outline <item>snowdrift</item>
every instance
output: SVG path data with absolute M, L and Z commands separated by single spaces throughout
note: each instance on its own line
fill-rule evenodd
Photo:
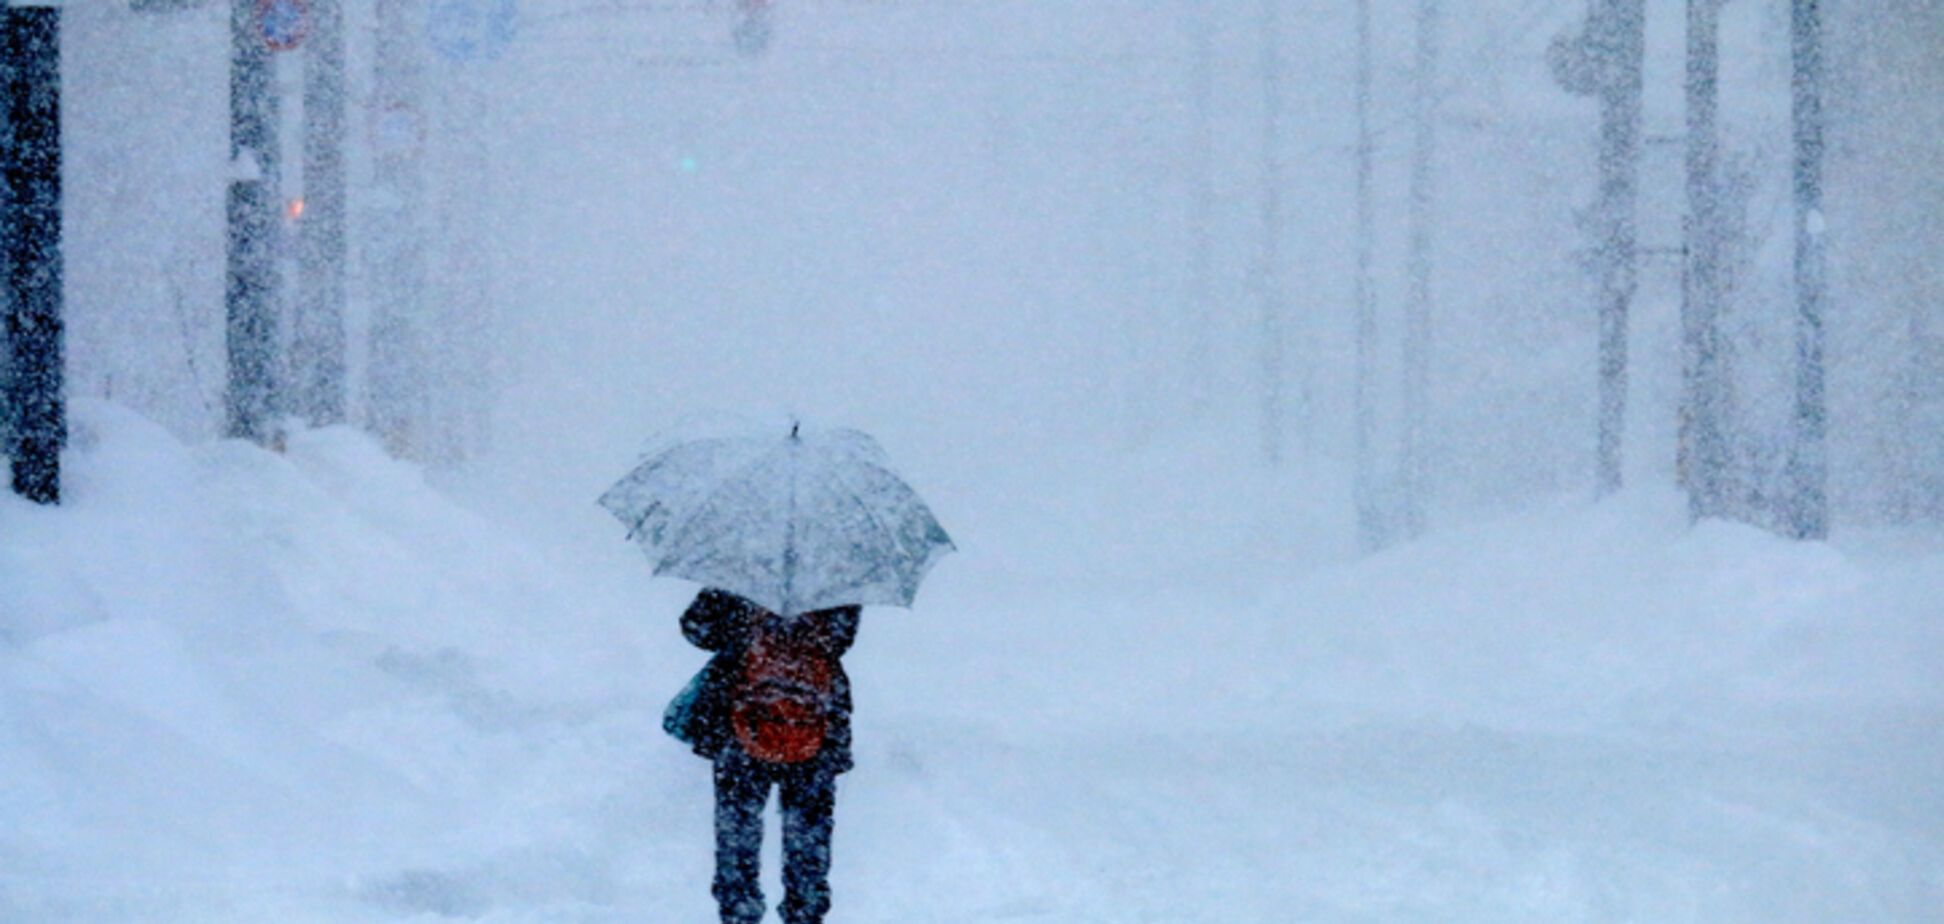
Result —
M 46 511 L 9 498 L 0 502 L 0 886 L 0 920 L 345 920 L 383 913 L 487 909 L 498 893 L 426 870 L 466 867 L 543 840 L 561 805 L 608 796 L 615 781 L 573 771 L 574 736 L 612 736 L 648 756 L 654 740 L 645 709 L 594 709 L 642 674 L 635 638 L 617 628 L 630 613 L 588 611 L 589 588 L 571 587 L 505 529 L 481 520 L 430 490 L 417 470 L 390 460 L 363 436 L 344 428 L 296 434 L 283 456 L 232 440 L 188 448 L 151 423 L 115 406 L 89 402 L 76 408 L 66 507 Z M 536 853 L 492 877 L 495 889 L 579 898 L 612 888 L 570 851 Z
M 857 685 L 859 765 L 840 793 L 835 919 L 859 921 L 1928 921 L 1944 903 L 1944 684 L 1944 544 L 1935 535 L 1853 536 L 1838 546 L 1794 544 L 1727 523 L 1687 527 L 1676 498 L 1647 492 L 1600 506 L 1565 502 L 1346 564 L 1218 557 L 1177 573 L 1126 573 L 1128 552 L 1053 533 L 1035 550 L 991 548 L 989 537 L 1032 535 L 1035 513 L 982 513 L 913 612 L 871 611 L 850 662 Z M 51 510 L 0 499 L 0 921 L 708 920 L 708 784 L 702 766 L 659 734 L 660 705 L 700 662 L 672 629 L 688 588 L 653 580 L 591 502 L 518 524 L 472 512 L 349 429 L 297 433 L 283 455 L 228 441 L 190 447 L 123 409 L 99 403 L 78 406 L 67 506 Z M 1136 457 L 1121 472 L 1088 472 L 1088 507 L 1104 523 L 1117 505 L 1160 523 L 1174 503 Z M 1074 549 L 1059 568 L 1036 559 Z

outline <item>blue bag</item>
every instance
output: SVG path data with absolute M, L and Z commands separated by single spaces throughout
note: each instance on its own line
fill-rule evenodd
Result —
M 698 671 L 688 683 L 669 703 L 664 712 L 662 727 L 671 736 L 682 743 L 693 746 L 696 742 L 697 732 L 695 726 L 697 707 L 703 691 L 712 662 Z

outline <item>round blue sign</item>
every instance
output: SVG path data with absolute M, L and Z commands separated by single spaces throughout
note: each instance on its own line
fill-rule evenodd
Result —
M 259 0 L 256 7 L 259 30 L 264 41 L 272 50 L 287 51 L 297 48 L 307 36 L 309 29 L 309 13 L 304 0 Z
M 513 40 L 517 23 L 515 0 L 434 0 L 427 14 L 427 41 L 436 52 L 447 59 L 461 62 L 497 58 Z

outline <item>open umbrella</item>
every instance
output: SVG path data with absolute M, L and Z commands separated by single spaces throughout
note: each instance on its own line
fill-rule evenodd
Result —
M 850 429 L 805 433 L 795 428 L 784 438 L 741 437 L 692 440 L 654 453 L 601 496 L 599 503 L 622 521 L 647 553 L 656 574 L 687 579 L 735 593 L 786 616 L 842 605 L 910 605 L 925 574 L 954 545 L 919 496 L 890 469 L 885 455 L 872 438 Z

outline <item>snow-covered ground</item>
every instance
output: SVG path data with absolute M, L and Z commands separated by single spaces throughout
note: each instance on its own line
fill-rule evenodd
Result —
M 1599 505 L 1566 501 L 1356 561 L 1275 562 L 1217 553 L 1173 571 L 1082 544 L 1043 568 L 1019 553 L 1015 536 L 1064 526 L 1045 509 L 955 523 L 963 552 L 943 563 L 913 612 L 872 610 L 849 663 L 858 688 L 859 767 L 840 787 L 834 921 L 1933 921 L 1944 904 L 1944 535 L 1844 535 L 1833 545 L 1788 543 L 1739 526 L 1685 526 L 1677 497 L 1644 492 Z M 0 503 L 0 922 L 424 921 L 563 922 L 710 920 L 709 794 L 704 766 L 658 731 L 660 707 L 699 662 L 673 627 L 690 587 L 653 580 L 593 503 L 518 516 L 464 484 L 438 489 L 349 430 L 299 433 L 282 456 L 230 441 L 190 446 L 113 404 L 80 406 L 67 507 Z M 1098 505 L 1135 512 L 1152 475 L 1139 455 L 1095 487 Z

